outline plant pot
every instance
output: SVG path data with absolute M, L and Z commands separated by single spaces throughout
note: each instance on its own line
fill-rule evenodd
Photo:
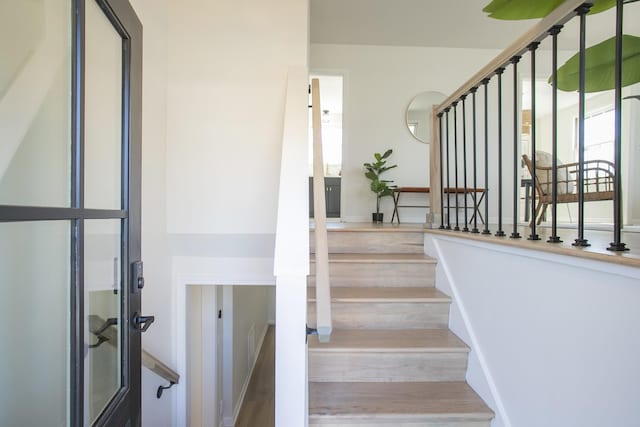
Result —
M 372 213 L 372 222 L 375 223 L 383 223 L 383 213 Z

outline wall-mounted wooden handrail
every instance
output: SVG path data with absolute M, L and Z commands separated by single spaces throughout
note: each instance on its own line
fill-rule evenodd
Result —
M 118 338 L 118 332 L 116 328 L 117 321 L 114 317 L 106 320 L 96 315 L 88 315 L 89 325 L 89 329 L 98 341 L 94 344 L 89 344 L 89 348 L 96 348 L 105 343 L 117 348 Z M 142 365 L 169 382 L 171 386 L 179 383 L 180 375 L 159 359 L 144 349 L 142 349 L 141 358 Z M 158 399 L 162 394 L 161 389 L 165 389 L 169 387 L 159 387 L 157 394 Z

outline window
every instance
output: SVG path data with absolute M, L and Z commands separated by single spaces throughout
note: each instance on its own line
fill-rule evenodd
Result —
M 614 162 L 614 132 L 615 110 L 610 107 L 606 109 L 586 116 L 585 121 L 585 160 L 606 160 Z M 575 124 L 575 146 L 578 147 L 578 120 L 576 117 Z

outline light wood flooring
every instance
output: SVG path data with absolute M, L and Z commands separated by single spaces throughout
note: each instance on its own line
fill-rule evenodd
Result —
M 328 225 L 329 261 L 333 331 L 329 342 L 320 342 L 316 336 L 309 337 L 308 371 L 309 377 L 309 427 L 489 427 L 494 414 L 466 382 L 469 347 L 448 329 L 450 297 L 435 288 L 435 269 L 437 262 L 423 253 L 425 231 L 421 225 L 385 225 L 332 223 Z M 308 294 L 308 325 L 314 328 L 316 307 L 314 271 L 316 259 L 312 255 Z
M 600 226 L 589 224 L 583 235 L 591 245 L 583 248 L 571 246 L 577 236 L 576 224 L 559 224 L 557 233 L 563 243 L 546 243 L 552 231 L 550 227 L 546 222 L 535 228 L 540 240 L 536 241 L 527 240 L 531 233 L 529 226 L 523 225 L 518 226 L 518 231 L 522 237 L 518 239 L 510 238 L 514 226 L 506 224 L 502 226 L 506 237 L 498 237 L 494 236 L 497 229 L 497 224 L 489 224 L 490 235 L 474 234 L 467 232 L 438 229 L 439 224 L 434 224 L 434 228 L 427 228 L 425 224 L 413 223 L 392 224 L 388 223 L 381 224 L 333 222 L 326 225 L 329 231 L 351 231 L 374 230 L 380 232 L 407 232 L 420 230 L 426 233 L 439 234 L 510 246 L 536 250 L 636 267 L 640 267 L 640 229 L 636 226 L 625 227 L 621 234 L 621 241 L 631 250 L 624 252 L 613 252 L 606 249 L 613 240 L 613 233 L 610 226 L 604 225 Z M 484 230 L 484 225 L 478 222 L 478 227 L 480 231 Z M 459 227 L 465 226 L 461 222 Z M 313 231 L 313 222 L 310 227 Z
M 262 345 L 245 397 L 244 402 L 234 427 L 275 427 L 275 326 L 269 326 Z

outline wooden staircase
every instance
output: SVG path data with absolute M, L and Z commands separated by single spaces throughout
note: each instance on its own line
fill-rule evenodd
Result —
M 332 304 L 333 332 L 330 343 L 320 343 L 315 336 L 309 337 L 309 425 L 328 427 L 363 427 L 372 426 L 417 427 L 489 427 L 494 414 L 465 381 L 469 348 L 448 329 L 450 298 L 435 288 L 435 260 L 423 254 L 423 233 L 421 228 L 378 227 L 345 224 L 328 229 Z M 309 326 L 315 326 L 314 264 L 312 256 L 308 311 Z

